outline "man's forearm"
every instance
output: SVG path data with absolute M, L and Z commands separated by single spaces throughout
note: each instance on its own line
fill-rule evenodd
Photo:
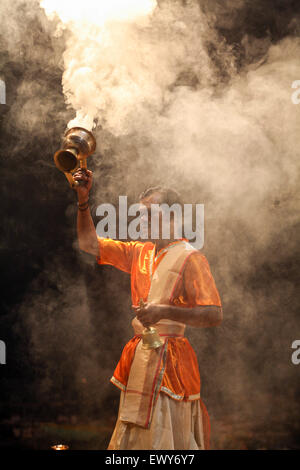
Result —
M 95 256 L 99 256 L 98 241 L 97 236 L 93 220 L 92 219 L 88 205 L 89 205 L 89 195 L 92 185 L 92 172 L 85 168 L 78 168 L 73 175 L 74 180 L 79 184 L 76 188 L 78 200 L 77 223 L 77 231 L 79 246 L 80 249 L 89 253 Z
M 98 256 L 99 252 L 97 236 L 93 220 L 92 219 L 89 208 L 85 210 L 78 210 L 77 219 L 77 230 L 79 245 L 80 249 L 96 256 Z
M 192 308 L 188 308 L 173 306 L 166 306 L 166 317 L 163 313 L 163 318 L 165 318 L 187 324 L 188 325 L 196 327 L 211 327 L 216 326 L 220 324 L 223 318 L 222 308 L 218 306 L 212 306 L 197 306 Z

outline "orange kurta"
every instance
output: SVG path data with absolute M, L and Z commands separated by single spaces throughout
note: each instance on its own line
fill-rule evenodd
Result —
M 138 305 L 141 298 L 146 302 L 151 282 L 151 259 L 155 246 L 150 242 L 145 243 L 138 241 L 126 242 L 98 237 L 100 255 L 97 259 L 98 263 L 112 265 L 121 270 L 131 274 L 131 283 L 132 305 Z M 162 382 L 161 391 L 168 394 L 171 398 L 179 400 L 190 400 L 199 398 L 200 388 L 200 378 L 197 359 L 196 355 L 187 338 L 169 338 L 166 368 Z M 201 252 L 197 251 L 191 254 L 187 258 L 169 304 L 181 307 L 193 307 L 197 305 L 212 305 L 221 306 L 220 298 L 206 258 Z M 114 372 L 114 384 L 125 390 L 136 346 L 140 340 L 140 336 L 134 336 L 124 347 L 120 360 Z M 164 249 L 159 251 L 153 260 L 152 275 L 166 253 Z

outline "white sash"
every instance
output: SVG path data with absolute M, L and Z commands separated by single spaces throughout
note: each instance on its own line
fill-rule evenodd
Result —
M 167 353 L 167 334 L 164 343 L 160 348 L 147 350 L 142 348 L 142 342 L 140 341 L 136 349 L 133 361 L 132 362 L 126 389 L 123 405 L 120 414 L 120 419 L 125 422 L 130 422 L 146 428 L 150 427 L 154 407 L 161 385 L 165 368 Z M 169 304 L 182 271 L 187 257 L 196 250 L 188 242 L 182 241 L 167 247 L 167 253 L 158 266 L 153 276 L 148 296 L 147 301 L 159 304 Z M 183 334 L 185 325 L 182 323 L 162 319 L 154 326 L 160 331 L 162 329 L 171 335 L 174 330 Z M 141 332 L 144 328 L 137 318 L 132 321 L 135 332 Z

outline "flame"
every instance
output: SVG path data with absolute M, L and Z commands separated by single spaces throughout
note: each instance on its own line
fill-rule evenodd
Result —
M 156 0 L 79 0 L 41 0 L 40 4 L 48 16 L 53 16 L 58 15 L 61 21 L 65 24 L 72 22 L 76 22 L 94 24 L 102 27 L 106 22 L 117 21 L 133 21 L 151 14 L 157 4 Z

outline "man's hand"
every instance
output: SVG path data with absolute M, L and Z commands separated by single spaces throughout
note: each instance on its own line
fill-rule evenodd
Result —
M 167 319 L 179 322 L 194 327 L 211 327 L 218 326 L 223 320 L 222 306 L 207 305 L 200 305 L 190 308 L 179 307 L 171 305 L 167 305 L 148 303 L 141 307 L 132 306 L 140 322 L 146 327 L 156 323 L 161 319 Z
M 93 173 L 89 170 L 84 168 L 79 168 L 73 175 L 74 180 L 83 183 L 75 187 L 75 189 L 77 193 L 79 202 L 84 202 L 88 199 L 90 190 L 92 185 L 92 177 Z
M 135 312 L 138 319 L 143 325 L 144 327 L 148 327 L 158 322 L 161 318 L 166 318 L 168 307 L 168 305 L 162 305 L 151 303 L 147 303 L 142 306 L 135 307 L 137 306 L 131 306 Z

